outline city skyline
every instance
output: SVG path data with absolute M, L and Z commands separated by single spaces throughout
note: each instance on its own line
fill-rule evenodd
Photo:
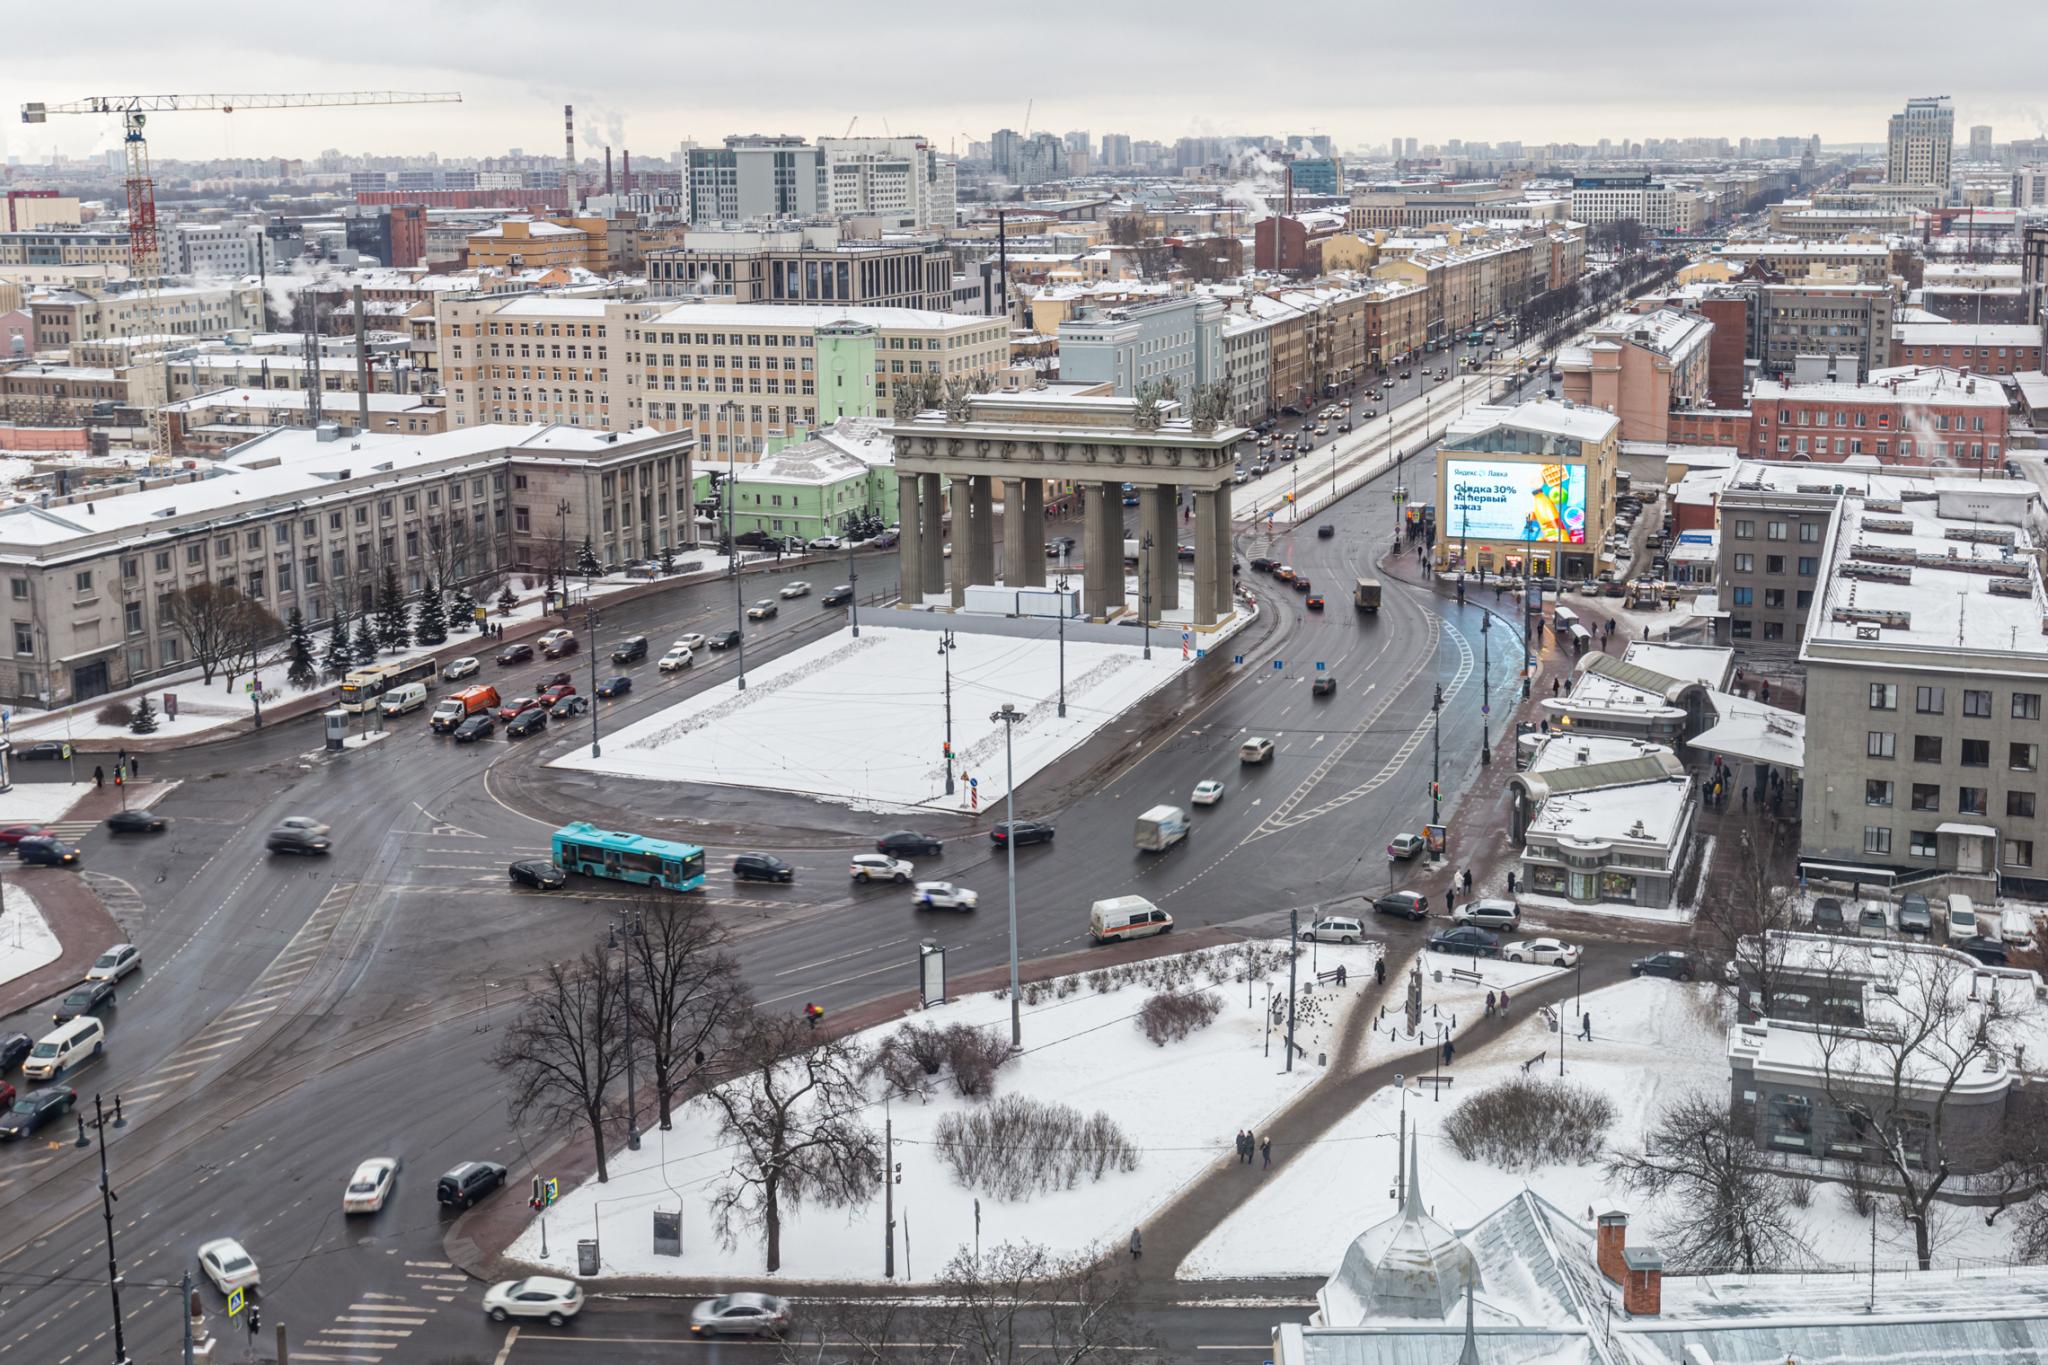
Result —
M 600 155 L 605 145 L 666 157 L 684 140 L 714 144 L 731 132 L 837 136 L 857 116 L 856 133 L 913 132 L 958 156 L 996 129 L 1113 132 L 1170 144 L 1179 136 L 1327 134 L 1346 150 L 1391 139 L 1597 143 L 1604 139 L 1819 135 L 1824 143 L 1882 144 L 1888 116 L 1913 96 L 1955 94 L 1957 130 L 1988 123 L 1999 140 L 2048 135 L 2048 101 L 2039 100 L 2024 42 L 1990 45 L 1964 70 L 1931 68 L 1884 17 L 1904 5 L 1867 6 L 1860 26 L 1738 3 L 1714 26 L 1650 25 L 1604 34 L 1587 6 L 1499 7 L 1481 33 L 1418 14 L 1328 16 L 1314 44 L 1245 46 L 1193 16 L 1167 32 L 1144 20 L 1075 9 L 1095 44 L 1128 52 L 1111 84 L 1096 61 L 1059 62 L 1031 42 L 1015 43 L 997 20 L 931 8 L 927 58 L 907 59 L 900 29 L 850 26 L 843 11 L 804 0 L 787 7 L 804 41 L 776 46 L 767 70 L 746 61 L 707 60 L 706 52 L 742 52 L 756 41 L 743 19 L 711 16 L 666 28 L 654 7 L 612 4 L 578 16 L 583 41 L 555 47 L 538 67 L 531 50 L 556 13 L 519 0 L 478 14 L 448 6 L 320 35 L 315 55 L 288 29 L 227 7 L 231 22 L 186 32 L 140 18 L 96 33 L 90 68 L 77 60 L 75 24 L 58 11 L 14 15 L 12 100 L 57 103 L 104 93 L 368 89 L 460 90 L 460 107 L 165 119 L 150 134 L 158 158 L 311 157 L 332 146 L 353 155 L 553 153 L 560 147 L 560 104 L 576 104 L 580 155 Z M 62 117 L 31 133 L 10 108 L 0 147 L 22 161 L 89 156 L 119 146 L 112 120 Z M 886 105 L 871 105 L 847 70 L 882 76 L 894 62 L 916 73 Z M 1014 77 L 991 82 L 989 68 L 960 54 L 1014 52 Z M 1689 69 L 1713 74 L 1709 83 L 1674 83 L 1671 56 L 1681 42 Z M 1583 68 L 1589 80 L 1531 79 L 1563 64 Z M 1767 22 L 1772 44 L 1761 46 L 1747 17 Z M 1798 55 L 1825 48 L 1825 71 Z M 1234 79 L 1219 85 L 1213 73 L 1227 59 Z M 1999 3 L 2022 23 L 2035 11 Z

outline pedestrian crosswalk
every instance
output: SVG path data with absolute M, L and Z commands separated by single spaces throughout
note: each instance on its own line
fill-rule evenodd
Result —
M 387 1353 L 400 1350 L 439 1310 L 437 1305 L 420 1303 L 399 1294 L 362 1292 L 346 1309 L 291 1350 L 290 1359 L 337 1365 L 379 1365 Z M 443 1303 L 453 1302 L 454 1294 L 433 1295 Z M 459 1282 L 466 1278 L 458 1273 L 452 1277 Z M 447 1265 L 443 1263 L 406 1263 L 411 1264 Z
M 109 913 L 113 915 L 126 937 L 132 940 L 138 936 L 148 913 L 148 908 L 140 893 L 132 884 L 121 878 L 110 874 L 87 870 L 81 874 Z
M 56 837 L 66 842 L 75 843 L 85 837 L 98 827 L 101 822 L 96 820 L 66 820 L 45 823 L 43 827 Z

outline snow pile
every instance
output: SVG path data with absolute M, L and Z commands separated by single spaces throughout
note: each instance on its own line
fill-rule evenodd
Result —
M 0 894 L 5 909 L 0 911 L 0 984 L 5 984 L 37 970 L 56 960 L 63 952 L 62 944 L 48 927 L 33 898 L 17 885 L 7 885 Z
M 1058 1101 L 1087 1115 L 1102 1110 L 1138 1151 L 1137 1168 L 1015 1201 L 979 1195 L 980 1242 L 1034 1241 L 1062 1255 L 1120 1242 L 1208 1165 L 1230 1155 L 1238 1129 L 1264 1130 L 1268 1116 L 1325 1073 L 1312 1060 L 1331 1046 L 1372 972 L 1378 944 L 1322 948 L 1319 954 L 1346 965 L 1352 985 L 1345 991 L 1306 990 L 1297 1036 L 1308 1057 L 1285 1073 L 1278 1028 L 1267 1043 L 1267 982 L 1284 998 L 1288 967 L 1284 944 L 1248 946 L 1261 959 L 1250 981 L 1235 980 L 1248 958 L 1243 946 L 1157 960 L 1143 968 L 1154 974 L 1188 962 L 1195 988 L 1210 990 L 1223 1006 L 1215 1022 L 1161 1048 L 1145 1040 L 1135 1017 L 1156 986 L 1134 978 L 1141 968 L 1113 969 L 1027 986 L 1021 1017 L 1025 1051 L 997 1069 L 994 1094 Z M 505 1254 L 514 1261 L 573 1274 L 576 1238 L 598 1236 L 605 1276 L 754 1277 L 765 1273 L 760 1235 L 744 1234 L 731 1252 L 716 1240 L 710 1205 L 735 1157 L 721 1142 L 712 1105 L 699 1101 L 676 1114 L 673 1131 L 644 1133 L 642 1151 L 615 1153 L 608 1184 L 588 1183 L 566 1194 L 549 1214 L 548 1257 L 540 1257 L 540 1228 L 532 1225 Z M 929 1278 L 976 1235 L 977 1193 L 958 1184 L 932 1140 L 941 1118 L 985 1108 L 987 1101 L 958 1098 L 944 1083 L 927 1099 L 896 1100 L 887 1107 L 903 1177 L 895 1189 L 899 1279 Z M 783 1275 L 796 1280 L 880 1280 L 883 1207 L 879 1196 L 866 1209 L 784 1209 Z M 910 1016 L 917 1024 L 982 1027 L 1008 1037 L 1010 1003 L 1000 995 L 982 994 Z M 656 1256 L 652 1250 L 652 1212 L 682 1210 L 682 1256 Z M 886 1110 L 878 1098 L 864 1117 L 880 1139 Z M 899 1026 L 891 1023 L 858 1036 L 869 1047 Z
M 957 632 L 950 658 L 951 722 L 957 795 L 945 797 L 946 669 L 932 631 L 864 626 L 858 641 L 843 631 L 750 670 L 744 692 L 717 685 L 609 736 L 601 759 L 580 752 L 557 759 L 553 766 L 665 781 L 688 781 L 792 791 L 875 810 L 946 804 L 962 810 L 992 808 L 1005 792 L 1005 725 L 991 717 L 1006 702 L 1021 711 L 1012 738 L 1016 780 L 1020 784 L 1104 727 L 1186 666 L 1178 648 L 1156 647 L 1147 662 L 1138 644 L 1065 643 L 1067 717 L 1059 717 L 1060 651 L 1058 641 Z M 705 742 L 714 724 L 717 743 Z
M 91 781 L 76 783 L 56 782 L 17 783 L 0 793 L 0 824 L 47 823 L 61 819 L 71 806 L 93 789 Z M 89 766 L 84 774 L 90 778 Z M 21 761 L 17 756 L 14 761 L 18 765 Z

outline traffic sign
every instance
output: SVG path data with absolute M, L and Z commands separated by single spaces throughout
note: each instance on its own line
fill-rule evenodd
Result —
M 1321 672 L 1326 670 L 1326 663 L 1323 661 L 1317 661 L 1315 666 L 1316 671 Z
M 244 1289 L 238 1286 L 230 1291 L 227 1300 L 227 1311 L 231 1318 L 238 1316 L 244 1309 L 246 1305 L 246 1294 Z
M 1242 665 L 1245 661 L 1244 656 L 1239 654 L 1233 656 L 1233 663 L 1236 665 Z
M 1284 666 L 1283 660 L 1276 658 L 1273 662 L 1273 668 L 1277 671 L 1282 670 Z

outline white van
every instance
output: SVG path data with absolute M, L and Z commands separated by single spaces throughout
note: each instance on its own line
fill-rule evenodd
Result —
M 1969 895 L 1951 893 L 1947 898 L 1947 938 L 1952 942 L 1967 940 L 1981 935 L 1994 938 L 1998 937 L 1992 922 L 1978 916 Z
M 105 1038 L 104 1024 L 96 1017 L 84 1016 L 70 1021 L 53 1031 L 38 1042 L 22 1065 L 24 1076 L 32 1080 L 53 1080 L 78 1062 L 99 1054 L 103 1049 Z
M 408 713 L 423 706 L 429 694 L 425 684 L 416 682 L 403 685 L 388 692 L 379 704 L 381 713 L 388 718 Z
M 1170 931 L 1173 923 L 1171 916 L 1143 897 L 1134 895 L 1116 897 L 1096 902 L 1091 906 L 1090 935 L 1097 944 L 1140 938 Z

